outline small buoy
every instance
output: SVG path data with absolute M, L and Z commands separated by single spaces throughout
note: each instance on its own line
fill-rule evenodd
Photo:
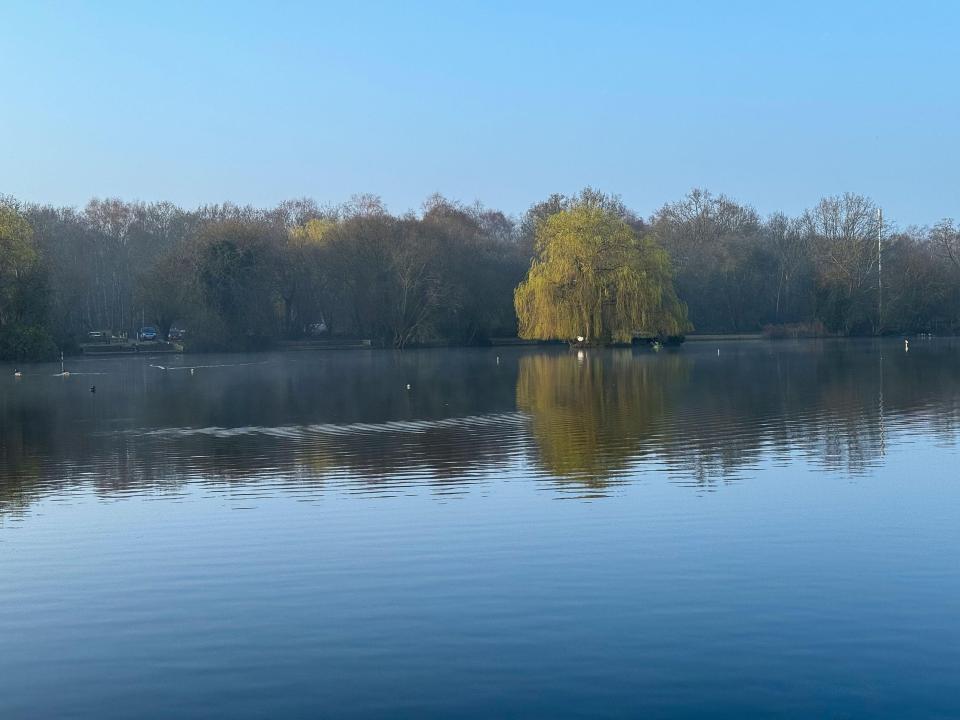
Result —
M 720 348 L 717 348 L 717 356 L 720 356 Z
M 96 392 L 96 386 L 94 385 L 90 387 L 90 392 L 95 394 Z
M 905 352 L 909 352 L 909 340 L 905 339 L 904 344 Z
M 195 369 L 193 368 L 190 369 L 190 374 L 193 375 L 194 375 Z
M 20 371 L 15 369 L 14 373 L 14 377 L 17 378 L 23 377 L 22 376 L 22 372 Z
M 408 390 L 408 392 L 411 388 L 411 386 L 408 382 L 408 384 L 406 384 L 406 390 Z
M 496 356 L 496 364 L 499 365 L 500 363 L 500 356 Z

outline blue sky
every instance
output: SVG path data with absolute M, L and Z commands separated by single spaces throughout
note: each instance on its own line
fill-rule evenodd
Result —
M 334 203 L 360 191 L 380 194 L 394 212 L 416 207 L 433 191 L 517 213 L 552 192 L 573 192 L 588 184 L 620 195 L 642 215 L 700 185 L 750 203 L 764 213 L 780 209 L 797 213 L 824 195 L 851 190 L 873 196 L 901 226 L 960 214 L 960 3 L 674 2 L 435 2 L 242 3 L 238 2 L 0 2 L 0 191 L 30 201 L 80 205 L 93 196 L 172 201 L 188 206 L 225 200 L 263 205 L 302 195 Z

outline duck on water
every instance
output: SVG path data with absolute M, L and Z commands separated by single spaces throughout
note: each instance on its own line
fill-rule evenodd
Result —
M 658 351 L 664 347 L 673 347 L 681 345 L 686 340 L 684 336 L 639 336 L 635 336 L 630 343 L 602 343 L 586 339 L 584 336 L 577 336 L 575 339 L 568 341 L 570 347 L 574 349 L 580 349 L 608 345 L 612 347 L 641 347 L 645 346 L 649 347 L 655 351 Z

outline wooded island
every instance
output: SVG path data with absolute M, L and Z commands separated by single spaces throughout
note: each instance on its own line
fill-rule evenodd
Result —
M 325 207 L 304 198 L 266 209 L 223 204 L 185 210 L 172 204 L 94 200 L 81 210 L 0 199 L 0 359 L 46 359 L 76 348 L 93 333 L 135 333 L 144 325 L 154 326 L 165 340 L 173 327 L 181 329 L 186 349 L 200 351 L 269 348 L 279 341 L 318 336 L 369 339 L 376 345 L 400 348 L 420 344 L 483 344 L 496 337 L 573 340 L 595 343 L 628 342 L 637 335 L 670 337 L 688 332 L 737 333 L 766 331 L 770 335 L 867 335 L 929 332 L 949 335 L 960 329 L 960 229 L 949 219 L 928 227 L 899 228 L 883 223 L 872 200 L 853 194 L 825 198 L 796 218 L 777 213 L 763 219 L 753 207 L 699 189 L 643 219 L 616 197 L 588 188 L 573 196 L 552 195 L 517 219 L 478 204 L 464 205 L 435 194 L 415 213 L 393 216 L 375 196 L 356 196 L 342 205 Z

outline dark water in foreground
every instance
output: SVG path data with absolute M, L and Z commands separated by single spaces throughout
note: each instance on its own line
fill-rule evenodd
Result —
M 74 361 L 70 378 L 51 377 L 60 367 L 30 365 L 18 381 L 5 368 L 0 382 L 0 718 L 557 717 L 960 717 L 960 343 L 938 340 L 903 342 L 748 343 L 686 346 L 678 352 L 490 350 L 300 354 Z M 149 363 L 211 366 L 162 371 Z

